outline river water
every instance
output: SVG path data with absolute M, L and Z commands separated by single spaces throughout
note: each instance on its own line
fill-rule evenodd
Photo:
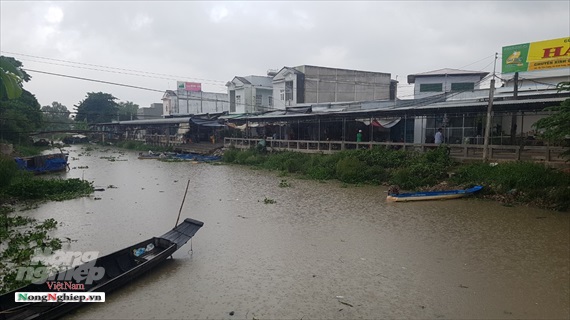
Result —
M 175 225 L 188 179 L 190 187 L 181 212 L 181 220 L 190 217 L 206 223 L 193 239 L 158 268 L 108 296 L 105 303 L 88 305 L 69 315 L 66 319 L 352 319 L 360 318 L 471 319 L 550 319 L 570 317 L 570 215 L 526 207 L 506 207 L 494 202 L 474 199 L 390 204 L 385 202 L 385 188 L 373 186 L 345 186 L 336 182 L 320 182 L 279 176 L 275 173 L 238 166 L 201 164 L 186 162 L 167 163 L 154 160 L 137 160 L 137 152 L 98 148 L 91 152 L 77 146 L 70 149 L 70 171 L 62 176 L 87 179 L 105 190 L 84 198 L 46 204 L 25 213 L 40 218 L 53 217 L 61 223 L 55 235 L 72 239 L 63 249 L 73 251 L 97 251 L 104 255 L 169 230 Z M 284 178 L 291 187 L 279 187 Z M 265 204 L 265 198 L 275 200 L 273 204 Z

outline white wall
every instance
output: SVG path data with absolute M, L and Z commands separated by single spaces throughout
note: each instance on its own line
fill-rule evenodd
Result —
M 290 106 L 296 106 L 297 96 L 297 75 L 291 72 L 285 76 L 281 75 L 288 70 L 283 70 L 274 78 L 273 87 L 274 108 L 279 109 L 284 109 Z M 289 101 L 281 100 L 281 90 L 285 90 L 285 81 L 293 81 L 293 100 Z
M 270 110 L 269 103 L 269 97 L 274 95 L 273 94 L 273 89 L 271 88 L 252 87 L 252 97 L 253 101 L 252 106 L 253 112 L 263 112 L 268 111 Z M 262 97 L 261 105 L 260 107 L 256 106 L 256 101 L 255 96 L 257 95 L 261 95 Z
M 164 104 L 164 116 L 171 115 L 186 115 L 190 114 L 213 113 L 227 111 L 229 111 L 229 101 L 228 94 L 222 93 L 200 92 L 194 92 L 187 91 L 181 92 L 176 96 L 170 96 L 170 103 L 167 99 Z M 170 113 L 166 112 L 168 107 L 170 107 Z M 173 107 L 174 104 L 178 107 Z
M 168 116 L 173 114 L 177 114 L 178 112 L 177 107 L 176 109 L 177 100 L 176 96 L 168 96 L 168 98 L 164 98 L 163 101 L 163 116 Z
M 391 81 L 389 73 L 385 73 L 344 69 L 331 68 L 314 66 L 300 66 L 295 68 L 305 74 L 304 103 L 334 102 L 365 101 L 378 100 L 389 100 L 390 96 L 390 85 Z
M 425 143 L 425 139 L 426 133 L 425 135 L 426 121 L 426 117 L 421 117 L 419 116 L 414 119 L 414 143 Z
M 430 76 L 424 77 L 420 76 L 416 76 L 414 84 L 414 98 L 418 99 L 441 94 L 445 92 L 451 92 L 451 83 L 459 83 L 472 82 L 475 84 L 473 89 L 479 89 L 480 85 L 480 75 L 442 75 L 440 76 Z M 441 82 L 443 91 L 439 92 L 420 92 L 420 88 L 421 84 L 435 84 Z

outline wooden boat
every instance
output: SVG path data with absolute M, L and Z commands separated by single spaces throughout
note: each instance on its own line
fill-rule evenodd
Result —
M 459 190 L 433 191 L 425 192 L 417 192 L 397 194 L 388 194 L 387 198 L 387 202 L 404 202 L 409 201 L 432 200 L 439 200 L 460 198 L 476 192 L 482 189 L 482 186 L 475 186 L 469 189 Z
M 55 154 L 42 155 L 27 157 L 18 157 L 14 158 L 17 164 L 20 169 L 32 172 L 36 174 L 48 173 L 52 172 L 65 171 L 68 167 L 68 154 L 64 153 L 53 153 Z
M 137 158 L 143 160 L 148 159 L 171 160 L 181 160 L 197 162 L 207 162 L 218 161 L 222 159 L 220 156 L 209 156 L 197 154 L 166 153 L 151 153 L 145 154 L 140 152 Z
M 84 292 L 110 292 L 126 284 L 142 274 L 148 271 L 166 259 L 193 237 L 196 232 L 203 226 L 203 222 L 187 218 L 180 224 L 160 237 L 154 237 L 105 256 L 95 259 L 94 267 L 104 267 L 104 275 L 98 280 L 94 280 L 91 284 L 83 283 L 84 290 L 74 290 L 75 293 Z M 60 317 L 72 310 L 86 304 L 86 302 L 15 302 L 15 292 L 54 292 L 49 289 L 47 282 L 40 284 L 32 284 L 0 296 L 0 320 L 41 319 L 54 319 Z M 69 269 L 49 278 L 55 281 L 62 280 Z M 86 265 L 93 266 L 92 261 L 69 270 L 79 270 Z M 72 279 L 71 281 L 80 285 L 82 284 Z

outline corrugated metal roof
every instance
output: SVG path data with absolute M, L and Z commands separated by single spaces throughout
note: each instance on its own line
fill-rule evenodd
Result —
M 431 110 L 465 108 L 468 113 L 472 107 L 480 110 L 485 110 L 488 105 L 488 101 L 482 98 L 481 100 L 461 101 L 437 102 L 425 104 L 416 104 L 406 103 L 402 105 L 397 105 L 389 107 L 384 106 L 372 109 L 357 109 L 315 110 L 311 113 L 303 114 L 287 114 L 279 115 L 274 113 L 247 117 L 247 119 L 253 121 L 273 119 L 277 121 L 280 119 L 304 119 L 312 117 L 318 117 L 323 116 L 328 117 L 336 115 L 343 116 L 351 115 L 356 117 L 364 115 L 376 114 L 377 116 L 383 113 L 389 114 L 417 110 L 421 110 L 423 114 Z M 493 105 L 496 107 L 504 107 L 520 105 L 553 103 L 556 104 L 568 99 L 568 97 L 560 97 L 533 99 L 511 100 L 494 101 Z
M 103 125 L 133 125 L 156 124 L 170 124 L 189 123 L 190 119 L 190 117 L 181 117 L 179 118 L 171 118 L 153 119 L 139 120 L 117 121 L 119 122 L 106 123 L 100 124 Z
M 417 77 L 423 77 L 440 76 L 449 75 L 453 76 L 462 75 L 479 75 L 481 79 L 489 74 L 489 72 L 473 71 L 455 69 L 446 68 L 417 74 L 408 75 L 408 84 L 414 83 Z

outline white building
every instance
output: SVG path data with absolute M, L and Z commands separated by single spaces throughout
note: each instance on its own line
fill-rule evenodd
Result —
M 163 110 L 162 115 L 163 117 L 174 116 L 183 116 L 196 114 L 215 113 L 226 111 L 229 111 L 229 104 L 228 95 L 224 93 L 217 93 L 197 91 L 187 91 L 183 89 L 176 90 L 178 91 L 168 90 L 163 94 Z
M 487 72 L 460 70 L 447 68 L 438 70 L 416 74 L 408 75 L 408 84 L 414 84 L 414 99 L 419 99 L 437 95 L 444 95 L 450 93 L 459 93 L 476 90 L 480 88 L 481 80 L 486 77 L 489 73 Z
M 237 76 L 231 81 L 227 83 L 230 108 L 228 109 L 232 113 L 259 113 L 267 111 L 273 108 L 273 99 L 272 76 L 252 76 L 241 77 Z

